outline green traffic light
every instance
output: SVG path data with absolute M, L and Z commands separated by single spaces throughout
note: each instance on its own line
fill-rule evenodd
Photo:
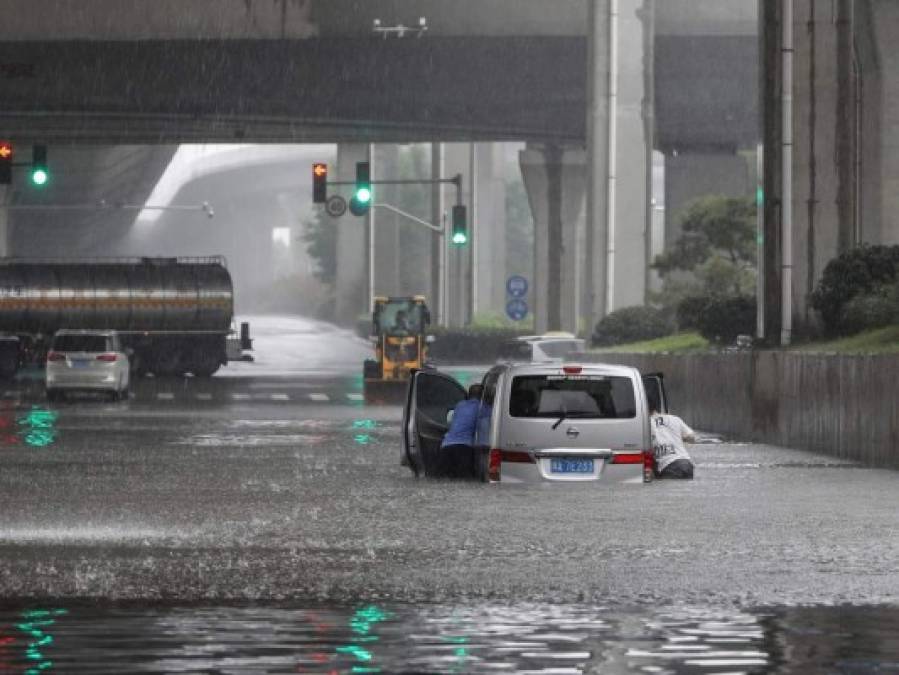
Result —
M 356 200 L 361 204 L 367 204 L 371 199 L 371 190 L 367 188 L 363 187 L 358 189 L 355 194 Z
M 467 243 L 467 235 L 463 232 L 455 232 L 452 237 L 452 243 L 456 245 L 462 245 Z
M 31 179 L 34 184 L 41 186 L 47 183 L 49 176 L 47 171 L 43 169 L 34 169 L 31 174 Z

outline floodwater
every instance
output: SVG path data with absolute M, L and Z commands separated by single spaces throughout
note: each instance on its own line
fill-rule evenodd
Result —
M 402 672 L 468 673 L 819 673 L 899 673 L 899 607 L 816 607 L 726 611 L 695 608 L 616 609 L 563 605 L 363 605 L 343 608 L 274 606 L 78 606 L 34 605 L 0 611 L 0 673 L 121 673 L 125 672 L 210 673 L 379 673 Z

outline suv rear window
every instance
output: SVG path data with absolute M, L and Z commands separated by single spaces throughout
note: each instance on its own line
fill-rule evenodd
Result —
M 565 416 L 589 419 L 611 419 L 632 418 L 636 416 L 636 407 L 633 381 L 628 377 L 595 375 L 530 375 L 513 377 L 508 414 L 514 417 L 541 417 L 556 418 Z
M 68 334 L 66 335 L 59 335 L 54 338 L 52 350 L 56 351 L 65 352 L 105 352 L 112 349 L 111 338 L 100 335 L 90 335 Z

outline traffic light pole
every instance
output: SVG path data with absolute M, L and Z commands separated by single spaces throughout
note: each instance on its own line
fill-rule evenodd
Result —
M 447 184 L 453 184 L 456 188 L 457 197 L 456 203 L 462 205 L 462 174 L 457 174 L 448 178 L 426 179 L 407 179 L 385 180 L 374 180 L 370 181 L 370 185 L 424 185 Z M 356 181 L 328 181 L 327 186 L 356 185 Z

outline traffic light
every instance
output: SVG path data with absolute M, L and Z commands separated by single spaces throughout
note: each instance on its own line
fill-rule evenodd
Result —
M 14 153 L 12 142 L 0 140 L 0 184 L 10 184 L 12 180 L 12 168 Z
M 313 203 L 325 203 L 327 200 L 327 177 L 328 171 L 327 164 L 323 163 L 313 163 L 312 167 L 313 177 Z
M 49 173 L 47 165 L 47 148 L 43 145 L 33 145 L 33 151 L 31 173 L 30 175 L 32 183 L 38 186 L 42 186 L 46 184 L 49 178 Z
M 372 195 L 370 173 L 370 166 L 369 162 L 358 162 L 356 165 L 356 179 L 354 193 L 350 201 L 350 209 L 353 214 L 359 216 L 364 215 L 368 211 L 372 199 Z
M 455 205 L 452 210 L 452 234 L 451 241 L 453 245 L 460 246 L 464 245 L 468 243 L 467 213 L 465 205 Z

